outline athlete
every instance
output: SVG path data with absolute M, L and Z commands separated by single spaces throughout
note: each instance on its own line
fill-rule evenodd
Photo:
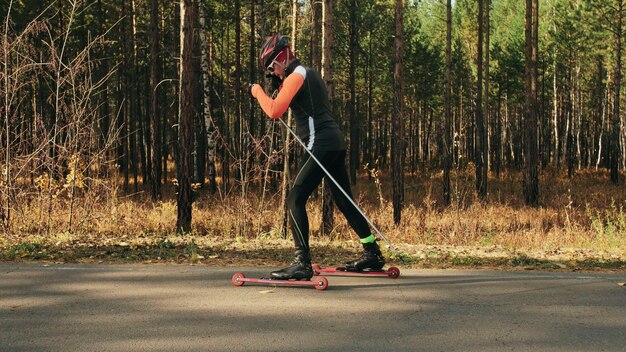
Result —
M 267 38 L 261 48 L 259 56 L 262 67 L 270 73 L 274 84 L 279 91 L 275 99 L 269 98 L 259 84 L 250 84 L 250 94 L 257 99 L 263 111 L 272 119 L 280 118 L 290 107 L 295 117 L 297 135 L 333 177 L 347 194 L 352 198 L 345 162 L 346 150 L 343 134 L 331 115 L 328 95 L 325 85 L 318 72 L 301 64 L 289 47 L 287 38 L 277 33 Z M 309 226 L 306 208 L 308 198 L 321 182 L 325 175 L 322 169 L 309 154 L 305 153 L 300 162 L 293 186 L 288 195 L 287 203 L 293 237 L 296 249 L 295 258 L 291 266 L 271 273 L 273 278 L 284 279 L 308 280 L 313 276 L 309 244 Z M 331 182 L 330 187 L 335 203 L 359 237 L 364 249 L 363 253 L 359 258 L 346 263 L 346 270 L 352 271 L 373 270 L 381 270 L 386 262 L 364 216 L 356 209 L 335 184 Z

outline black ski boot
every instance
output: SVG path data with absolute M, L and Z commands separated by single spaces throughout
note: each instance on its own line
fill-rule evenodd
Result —
M 385 259 L 381 252 L 379 247 L 376 242 L 363 244 L 364 251 L 360 258 L 352 261 L 347 262 L 345 267 L 346 271 L 381 271 L 385 263 Z
M 271 279 L 290 280 L 310 280 L 313 275 L 313 271 L 311 265 L 311 259 L 308 251 L 304 250 L 296 250 L 296 256 L 291 266 L 275 271 L 271 272 Z

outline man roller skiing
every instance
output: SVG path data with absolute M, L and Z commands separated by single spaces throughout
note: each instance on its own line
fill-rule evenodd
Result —
M 291 266 L 272 272 L 272 278 L 286 280 L 308 280 L 313 276 L 309 244 L 309 226 L 306 208 L 308 198 L 321 182 L 325 175 L 323 169 L 316 163 L 319 161 L 349 197 L 353 199 L 345 166 L 346 148 L 342 132 L 330 113 L 330 106 L 325 85 L 318 72 L 301 64 L 289 47 L 287 38 L 277 33 L 264 41 L 259 54 L 259 59 L 263 68 L 270 73 L 275 87 L 279 92 L 275 99 L 269 98 L 259 84 L 250 84 L 250 94 L 257 99 L 263 111 L 272 119 L 279 119 L 290 107 L 295 117 L 298 137 L 315 157 L 305 153 L 300 162 L 293 186 L 288 195 L 287 203 L 292 232 L 296 248 L 294 261 Z M 357 259 L 347 262 L 345 269 L 349 271 L 381 270 L 386 262 L 364 216 L 334 183 L 330 183 L 331 191 L 335 203 L 359 237 L 364 249 L 363 254 Z

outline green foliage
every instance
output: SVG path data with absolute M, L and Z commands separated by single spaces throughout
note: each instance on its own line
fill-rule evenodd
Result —
M 439 17 L 443 14 L 436 14 L 434 10 L 440 10 L 442 6 L 433 6 L 433 3 L 426 2 L 419 6 L 412 6 L 407 9 L 406 16 L 407 27 L 405 31 L 407 40 L 405 47 L 405 77 L 407 84 L 407 94 L 412 95 L 415 102 L 424 101 L 431 110 L 441 107 L 443 98 L 443 69 L 445 42 L 437 39 L 435 33 L 441 32 L 442 28 L 433 29 L 433 18 Z M 437 24 L 441 27 L 441 23 Z M 445 27 L 443 31 L 445 35 Z
M 519 256 L 511 259 L 510 262 L 512 266 L 536 266 L 541 262 L 535 258 L 531 258 L 525 255 L 521 255 Z
M 594 231 L 599 241 L 606 241 L 611 248 L 618 248 L 626 242 L 626 214 L 622 206 L 617 206 L 613 199 L 609 208 L 604 210 L 605 211 L 594 210 L 587 206 L 587 215 L 591 223 L 591 227 Z
M 13 260 L 21 258 L 25 258 L 40 259 L 46 256 L 43 253 L 41 244 L 38 242 L 22 242 L 13 245 L 6 251 L 4 251 L 3 256 L 8 260 Z

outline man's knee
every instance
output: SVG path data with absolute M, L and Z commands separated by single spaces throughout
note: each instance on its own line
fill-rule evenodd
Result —
M 299 186 L 294 186 L 289 192 L 287 199 L 287 205 L 289 209 L 294 209 L 298 207 L 298 205 L 302 204 L 303 200 L 303 193 Z

